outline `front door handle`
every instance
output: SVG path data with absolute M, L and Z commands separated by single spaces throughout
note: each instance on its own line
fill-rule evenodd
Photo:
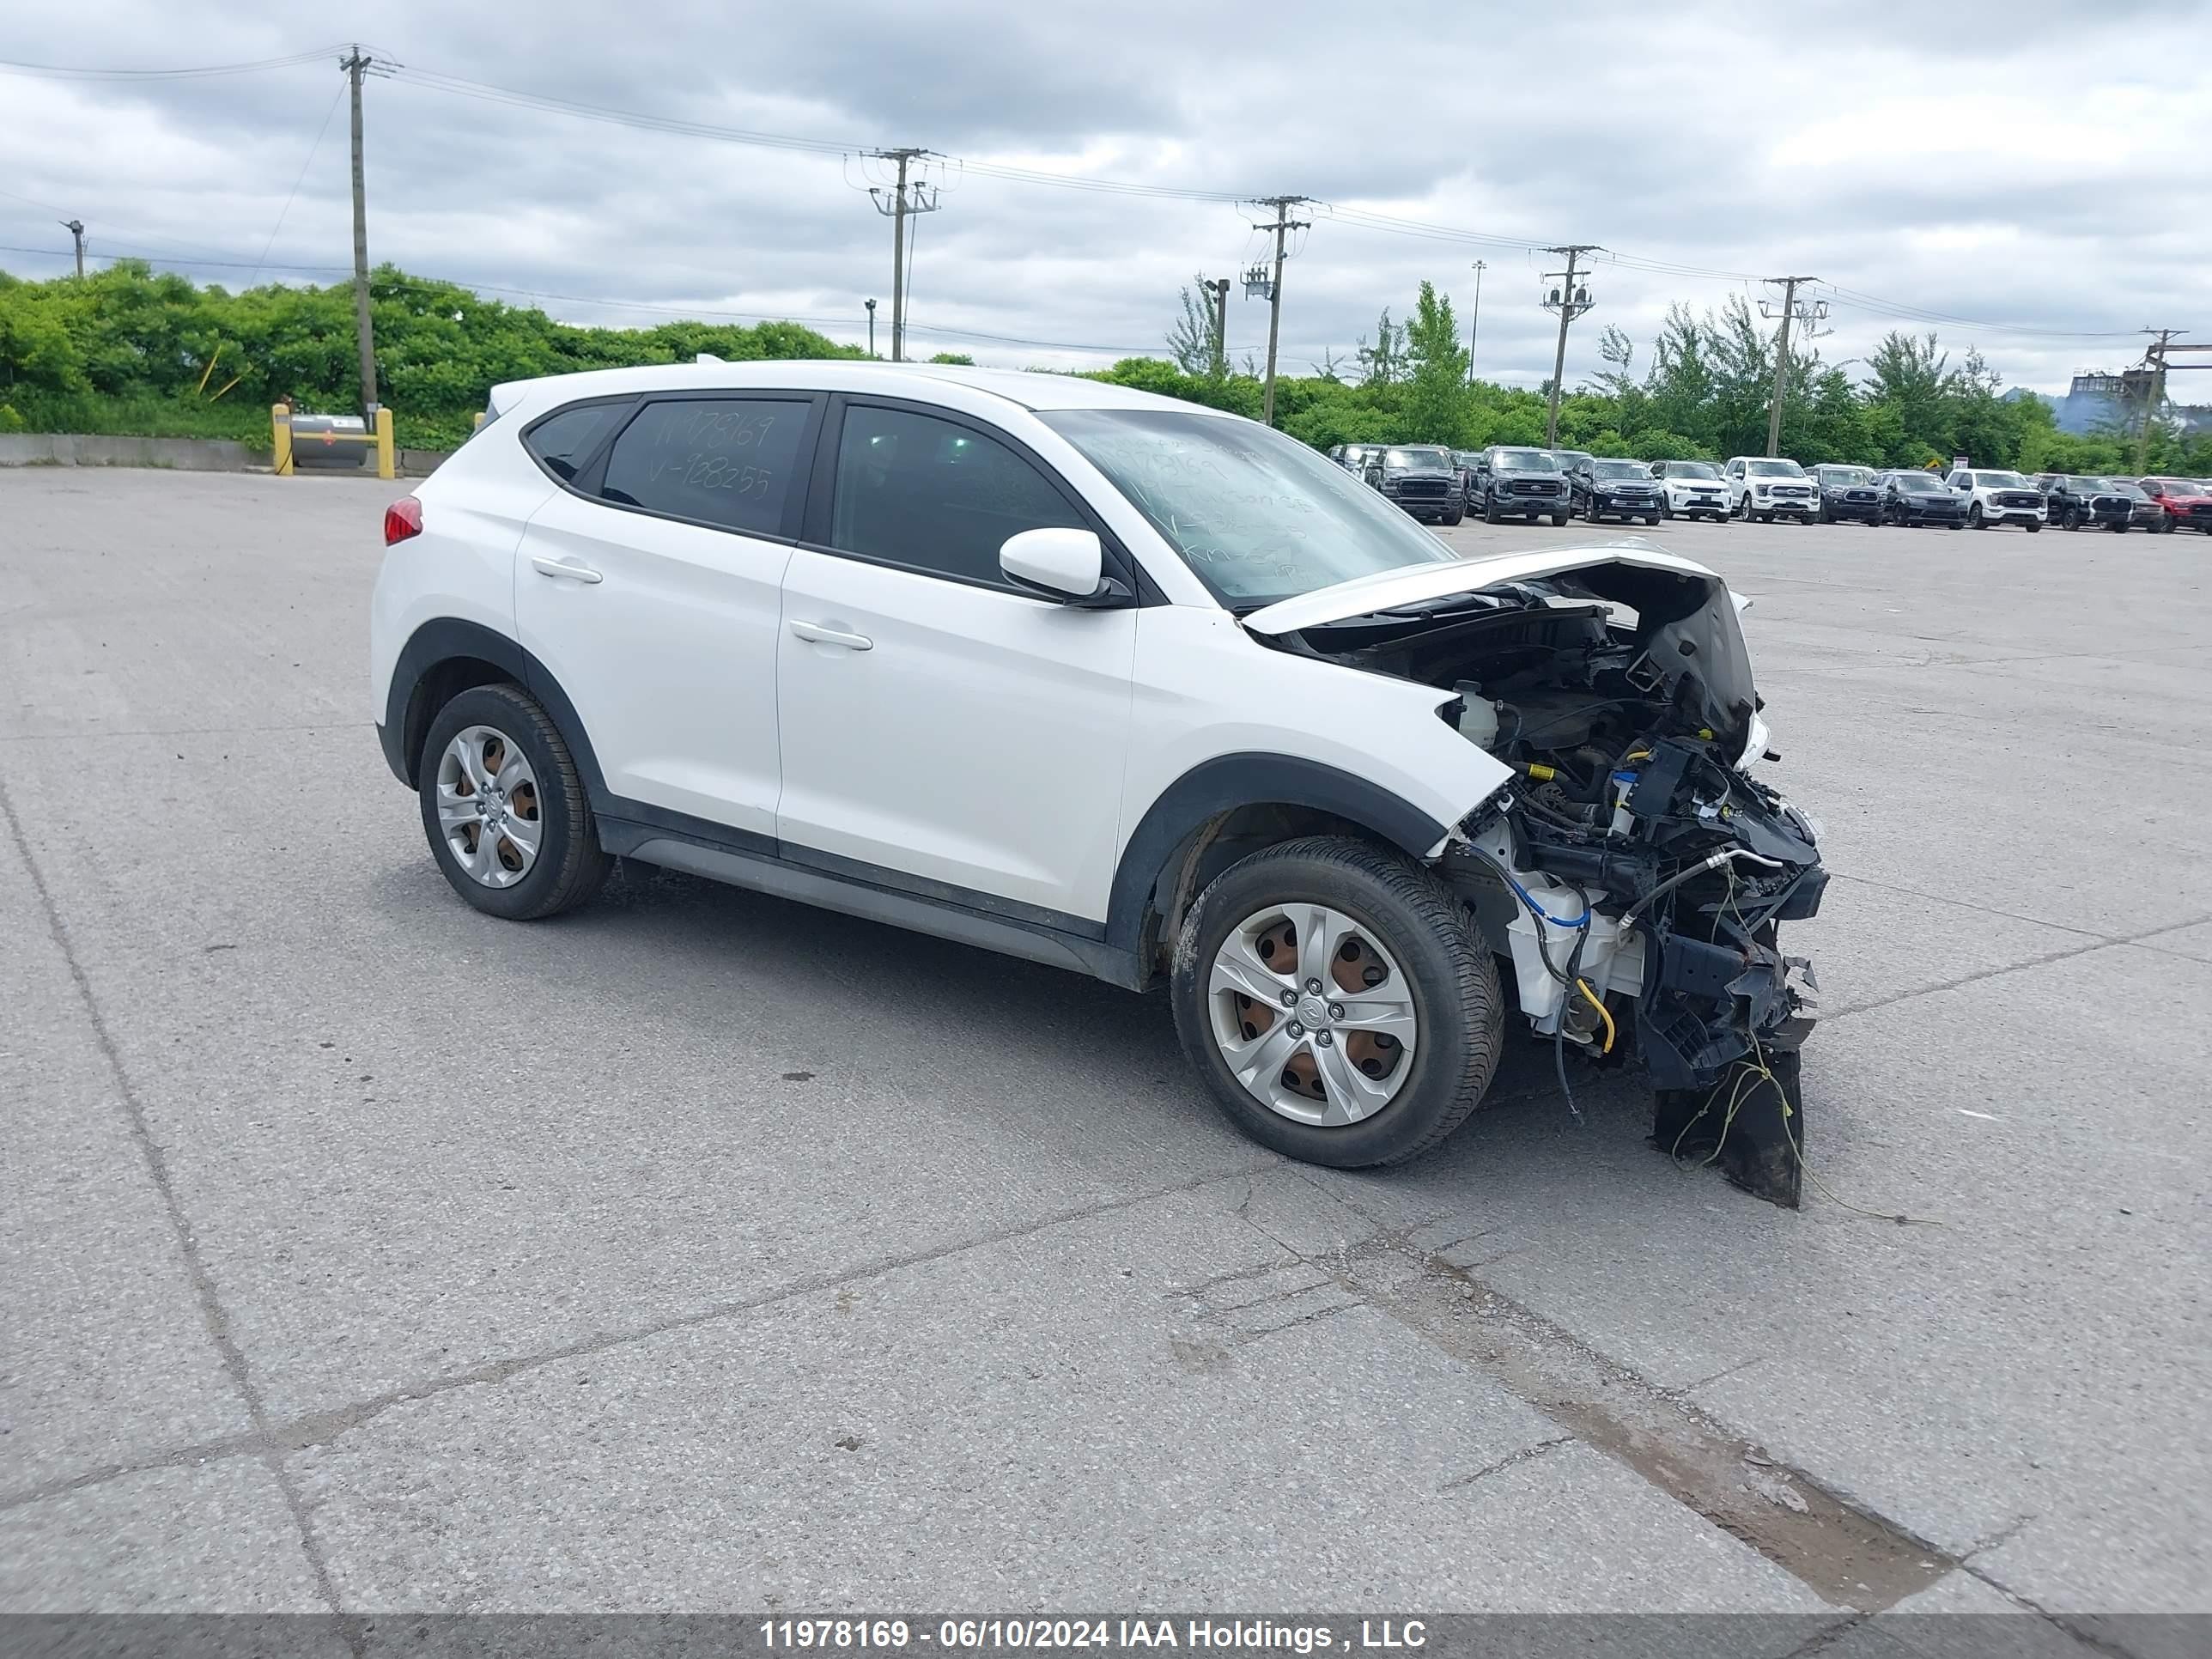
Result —
M 556 578 L 564 578 L 588 585 L 599 583 L 604 580 L 601 573 L 576 561 L 540 555 L 533 556 L 532 562 L 534 568 L 542 575 Z
M 789 624 L 792 632 L 802 640 L 845 647 L 855 651 L 866 651 L 872 648 L 872 639 L 859 634 L 826 627 L 817 623 L 794 619 Z

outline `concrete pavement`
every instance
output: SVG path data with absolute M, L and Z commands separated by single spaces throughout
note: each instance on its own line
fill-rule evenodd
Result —
M 450 896 L 368 726 L 362 633 L 386 487 L 354 480 L 46 471 L 0 476 L 0 1094 L 11 1103 L 0 1181 L 0 1609 L 437 1610 L 945 1607 L 1738 1610 L 1844 1620 L 1864 1607 L 1998 1606 L 2135 1650 L 2160 1639 L 2100 1617 L 2212 1609 L 2207 1263 L 2212 982 L 2208 544 L 2196 538 L 1691 526 L 1645 533 L 1722 569 L 1741 591 L 1785 787 L 1821 823 L 1835 885 L 1795 942 L 1817 958 L 1829 1012 L 1805 1066 L 1818 1192 L 1787 1215 L 1653 1155 L 1633 1079 L 1588 1083 L 1576 1128 L 1533 1049 L 1512 1054 L 1492 1103 L 1434 1158 L 1356 1177 L 1282 1164 L 1230 1132 L 1186 1075 L 1158 1000 L 689 879 L 638 870 L 584 912 L 530 928 L 494 923 Z M 1462 550 L 1589 540 L 1585 526 L 1450 531 Z

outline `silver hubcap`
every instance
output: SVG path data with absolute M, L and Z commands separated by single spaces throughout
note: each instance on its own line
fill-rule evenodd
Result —
M 1272 905 L 1249 916 L 1226 936 L 1212 965 L 1207 990 L 1208 1014 L 1220 1052 L 1233 1074 L 1254 1097 L 1278 1115 L 1320 1127 L 1340 1127 L 1364 1121 L 1389 1103 L 1408 1077 L 1419 1033 L 1411 988 L 1399 966 L 1369 930 L 1344 913 L 1315 903 Z
M 538 781 L 520 746 L 496 728 L 473 725 L 457 734 L 441 756 L 435 782 L 437 811 L 441 832 L 458 864 L 471 878 L 488 887 L 502 888 L 521 881 L 534 866 L 542 840 L 542 802 Z

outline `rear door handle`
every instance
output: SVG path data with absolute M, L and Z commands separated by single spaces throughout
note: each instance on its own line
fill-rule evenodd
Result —
M 564 578 L 588 585 L 599 583 L 604 580 L 601 573 L 576 561 L 540 555 L 532 556 L 532 562 L 534 568 L 542 575 L 556 578 Z
M 826 627 L 817 623 L 794 619 L 789 623 L 790 630 L 802 640 L 845 647 L 855 651 L 866 651 L 872 648 L 872 640 L 861 635 Z

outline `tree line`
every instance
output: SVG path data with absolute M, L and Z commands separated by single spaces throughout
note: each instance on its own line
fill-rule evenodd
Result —
M 1791 342 L 1780 452 L 1802 461 L 1918 467 L 1961 453 L 1984 466 L 2098 474 L 2133 471 L 2136 434 L 2112 428 L 2075 435 L 2059 431 L 2050 404 L 2033 394 L 2006 395 L 1999 377 L 1974 350 L 1954 364 L 1936 336 L 1891 331 L 1863 362 L 1827 362 L 1815 343 Z M 1737 295 L 1715 311 L 1673 306 L 1638 371 L 1638 347 L 1623 331 L 1607 326 L 1600 337 L 1600 372 L 1562 393 L 1559 424 L 1560 446 L 1601 454 L 1649 459 L 1713 459 L 1764 452 L 1775 372 L 1776 332 Z M 1286 432 L 1319 447 L 1349 442 L 1422 442 L 1462 447 L 1544 442 L 1549 384 L 1532 392 L 1469 378 L 1469 346 L 1449 299 L 1425 281 L 1402 322 L 1385 311 L 1345 362 L 1328 356 L 1307 377 L 1277 377 L 1277 420 Z M 1184 289 L 1181 311 L 1168 336 L 1169 359 L 1125 359 L 1105 378 L 1257 416 L 1263 388 L 1249 362 L 1234 371 L 1222 364 L 1209 313 Z M 2171 422 L 2157 421 L 2149 437 L 2149 470 L 2195 476 L 2212 471 L 2212 433 L 2190 438 Z
M 124 260 L 100 272 L 33 282 L 0 274 L 0 429 L 229 437 L 266 445 L 268 405 L 288 396 L 302 410 L 349 412 L 360 406 L 351 287 L 268 284 L 235 292 Z M 641 329 L 581 326 L 385 265 L 371 279 L 380 380 L 403 446 L 443 448 L 465 439 L 495 383 L 581 369 L 688 361 L 702 351 L 726 359 L 860 358 L 866 352 L 789 322 L 744 325 L 673 321 Z M 1800 459 L 1911 466 L 1962 453 L 1984 465 L 2097 473 L 2132 470 L 2133 438 L 2115 433 L 2063 434 L 2041 398 L 2003 396 L 1997 377 L 1974 352 L 1954 365 L 1935 337 L 1892 333 L 1862 363 L 1827 363 L 1814 344 L 1790 354 L 1782 451 Z M 1565 447 L 1644 459 L 1711 459 L 1763 451 L 1776 342 L 1740 296 L 1712 312 L 1675 307 L 1644 354 L 1617 328 L 1602 331 L 1600 373 L 1561 398 L 1559 430 Z M 1468 349 L 1449 299 L 1424 282 L 1402 321 L 1386 312 L 1344 361 L 1328 356 L 1310 375 L 1278 377 L 1278 424 L 1308 444 L 1409 441 L 1466 447 L 1543 441 L 1546 393 L 1468 378 Z M 1096 377 L 1258 417 L 1263 389 L 1250 362 L 1232 367 L 1217 349 L 1211 311 L 1186 289 L 1166 358 L 1127 358 Z M 2152 470 L 2212 472 L 2212 434 L 2189 441 L 2162 423 L 2152 433 Z
M 351 283 L 315 288 L 270 283 L 235 293 L 122 260 L 98 273 L 30 283 L 0 273 L 0 429 L 235 438 L 267 447 L 270 405 L 289 396 L 301 410 L 352 413 L 361 407 Z M 730 361 L 866 356 L 810 329 L 779 321 L 749 326 L 676 321 L 641 329 L 577 326 L 556 321 L 537 308 L 508 305 L 456 284 L 418 278 L 388 265 L 372 275 L 372 306 L 380 396 L 393 410 L 397 441 L 406 447 L 449 448 L 467 437 L 493 384 L 548 374 L 690 360 L 702 351 Z

